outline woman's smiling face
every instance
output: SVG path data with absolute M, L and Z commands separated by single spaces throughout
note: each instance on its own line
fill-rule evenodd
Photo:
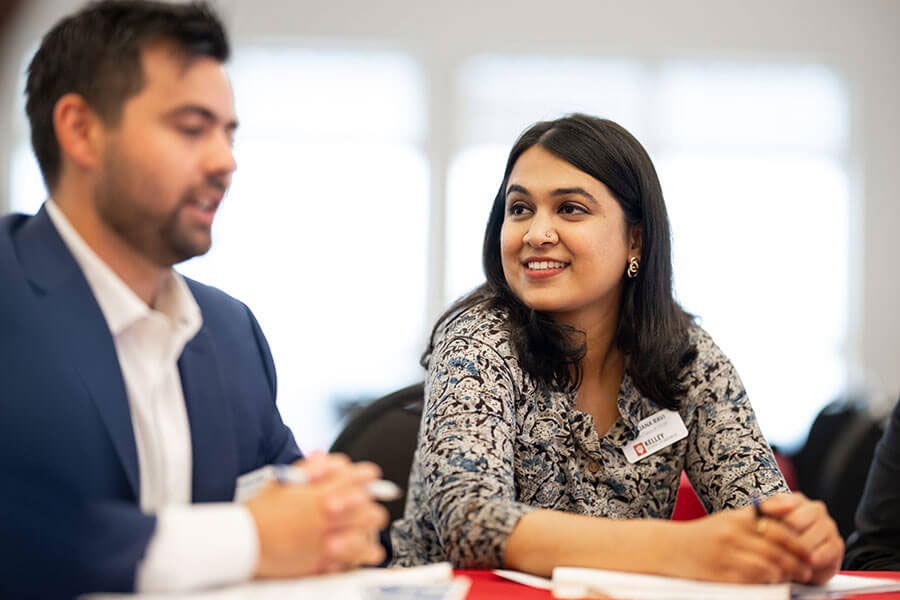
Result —
M 558 320 L 573 323 L 584 322 L 583 317 L 593 319 L 605 314 L 617 314 L 625 271 L 631 257 L 640 257 L 640 226 L 627 227 L 621 205 L 603 183 L 558 157 L 538 144 L 523 152 L 514 165 L 507 182 L 505 215 L 501 231 L 501 261 L 506 282 L 518 298 L 531 308 L 548 313 Z

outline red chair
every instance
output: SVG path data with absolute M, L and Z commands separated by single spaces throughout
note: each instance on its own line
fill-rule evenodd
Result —
M 690 483 L 685 473 L 682 471 L 681 476 L 680 483 L 675 505 L 671 519 L 680 521 L 691 520 L 707 515 L 707 512 Z

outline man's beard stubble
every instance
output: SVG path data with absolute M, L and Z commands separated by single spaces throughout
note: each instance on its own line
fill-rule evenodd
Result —
M 164 193 L 149 177 L 132 173 L 136 170 L 117 159 L 118 153 L 109 152 L 104 162 L 104 175 L 95 192 L 95 204 L 101 220 L 119 236 L 122 241 L 159 267 L 166 268 L 207 252 L 211 245 L 211 231 L 207 231 L 205 236 L 199 236 L 182 221 L 181 212 L 205 186 L 212 186 L 222 190 L 227 186 L 217 178 L 199 186 L 194 186 L 182 193 L 175 208 L 162 221 L 153 213 L 148 214 L 144 207 L 152 205 L 153 199 L 161 197 Z M 141 203 L 141 197 L 148 199 Z

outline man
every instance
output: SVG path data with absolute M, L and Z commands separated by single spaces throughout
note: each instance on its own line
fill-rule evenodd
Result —
M 900 571 L 900 400 L 894 408 L 884 434 L 876 447 L 863 494 L 856 515 L 856 531 L 849 537 L 844 564 L 844 569 L 857 570 Z
M 215 289 L 181 278 L 171 266 L 209 249 L 211 224 L 235 169 L 231 146 L 236 123 L 231 88 L 222 66 L 230 51 L 221 22 L 207 7 L 128 0 L 98 2 L 59 22 L 45 37 L 30 66 L 26 90 L 32 143 L 51 197 L 36 216 L 10 215 L 0 221 L 0 597 L 69 596 L 86 591 L 176 591 L 258 577 L 296 576 L 379 562 L 384 555 L 373 534 L 385 524 L 386 512 L 373 501 L 365 486 L 379 476 L 377 468 L 330 455 L 300 462 L 310 482 L 304 486 L 271 483 L 244 505 L 231 503 L 237 477 L 269 463 L 293 463 L 302 457 L 275 406 L 275 370 L 266 341 L 247 307 Z

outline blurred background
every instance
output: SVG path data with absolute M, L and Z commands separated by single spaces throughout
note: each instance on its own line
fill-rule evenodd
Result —
M 770 441 L 788 450 L 802 444 L 814 415 L 831 399 L 854 395 L 884 408 L 900 394 L 900 204 L 895 177 L 900 161 L 900 5 L 897 0 L 637 0 L 477 1 L 383 0 L 220 0 L 216 3 L 231 30 L 234 52 L 230 66 L 241 125 L 235 148 L 239 171 L 216 223 L 213 251 L 181 266 L 181 272 L 223 289 L 251 305 L 270 341 L 278 370 L 280 410 L 304 450 L 326 449 L 339 430 L 341 411 L 425 377 L 417 362 L 433 322 L 449 302 L 481 282 L 480 244 L 489 209 L 500 182 L 506 154 L 519 132 L 535 121 L 579 110 L 617 120 L 645 144 L 657 167 L 672 220 L 676 291 L 686 309 L 693 312 L 735 363 Z M 0 5 L 0 211 L 36 211 L 46 196 L 30 147 L 24 111 L 24 70 L 44 31 L 81 1 L 7 0 Z

